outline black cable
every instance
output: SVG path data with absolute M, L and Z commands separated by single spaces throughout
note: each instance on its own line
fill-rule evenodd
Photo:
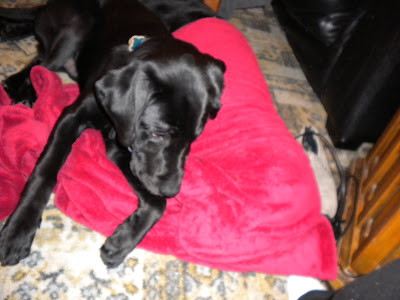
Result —
M 342 229 L 343 222 L 341 218 L 342 216 L 345 202 L 346 190 L 346 183 L 347 183 L 345 170 L 341 164 L 334 147 L 322 134 L 315 132 L 310 128 L 306 127 L 304 133 L 299 135 L 295 137 L 297 139 L 301 137 L 306 140 L 304 144 L 303 142 L 303 147 L 308 148 L 315 153 L 316 146 L 316 141 L 312 139 L 314 135 L 319 137 L 329 151 L 333 158 L 335 162 L 339 175 L 339 184 L 337 190 L 337 198 L 338 204 L 336 213 L 334 217 L 330 218 L 330 222 L 333 229 L 336 241 L 342 236 Z
M 347 232 L 353 223 L 355 219 L 357 203 L 358 203 L 359 195 L 358 186 L 359 188 L 359 182 L 357 178 L 355 176 L 352 175 L 347 177 L 348 181 L 349 180 L 351 179 L 355 181 L 355 186 L 356 184 L 355 191 L 354 204 L 352 214 L 351 213 L 350 219 L 346 227 L 342 231 L 341 229 L 341 233 L 336 239 L 337 244 L 341 239 Z
M 359 181 L 354 175 L 346 176 L 346 172 L 341 164 L 334 147 L 323 135 L 315 132 L 308 127 L 306 127 L 305 132 L 295 137 L 297 139 L 303 136 L 303 147 L 307 150 L 317 153 L 317 144 L 313 137 L 314 135 L 319 137 L 327 148 L 332 156 L 335 162 L 339 175 L 339 184 L 337 190 L 338 207 L 335 216 L 330 221 L 334 232 L 336 243 L 340 242 L 340 241 L 354 223 L 359 195 Z M 342 218 L 347 190 L 347 184 L 349 180 L 355 180 L 355 200 L 351 216 L 349 221 L 344 229 L 342 227 L 345 222 Z M 339 270 L 348 278 L 355 279 L 363 275 L 353 275 L 348 272 L 338 263 Z M 330 290 L 332 287 L 328 281 L 327 284 Z

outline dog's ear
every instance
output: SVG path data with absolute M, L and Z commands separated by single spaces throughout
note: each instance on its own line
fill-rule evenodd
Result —
M 211 55 L 200 53 L 197 49 L 190 54 L 188 53 L 183 54 L 178 61 L 181 65 L 183 70 L 188 67 L 193 70 L 198 69 L 202 74 L 198 78 L 203 78 L 204 82 L 199 84 L 206 88 L 207 96 L 207 103 L 206 110 L 208 118 L 213 119 L 215 118 L 222 105 L 220 100 L 224 87 L 224 74 L 226 70 L 226 67 L 224 62 L 211 56 Z
M 220 100 L 224 86 L 224 78 L 223 76 L 226 70 L 226 67 L 223 61 L 210 57 L 211 59 L 207 66 L 207 72 L 210 79 L 210 88 L 208 89 L 209 99 L 208 110 L 208 114 L 210 119 L 214 119 L 216 116 L 222 105 Z
M 119 68 L 110 70 L 95 83 L 95 92 L 98 100 L 111 120 L 116 130 L 119 143 L 123 146 L 128 147 L 133 144 L 134 139 L 139 116 L 146 104 L 151 93 L 150 83 L 145 79 L 145 75 L 142 71 L 142 63 L 138 60 L 132 58 L 129 63 Z

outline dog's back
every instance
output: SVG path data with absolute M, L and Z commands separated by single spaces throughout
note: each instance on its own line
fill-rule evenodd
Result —
M 130 37 L 137 35 L 149 37 L 164 35 L 170 35 L 167 28 L 158 17 L 157 17 L 143 5 L 137 1 L 125 0 L 105 0 L 99 8 L 99 13 L 96 17 L 96 22 L 84 41 L 77 58 L 78 74 L 85 82 L 79 81 L 82 88 L 88 84 L 92 84 L 95 79 L 95 74 L 99 74 L 109 58 L 113 48 L 122 45 L 127 47 Z M 130 12 L 136 12 L 133 17 Z

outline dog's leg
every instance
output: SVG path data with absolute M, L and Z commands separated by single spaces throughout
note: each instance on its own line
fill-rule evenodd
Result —
M 3 85 L 6 91 L 15 104 L 22 103 L 28 106 L 32 107 L 36 99 L 36 93 L 33 88 L 30 79 L 30 71 L 34 65 L 40 65 L 54 72 L 67 72 L 72 79 L 77 80 L 78 76 L 75 61 L 77 55 L 88 34 L 89 34 L 95 25 L 94 14 L 90 11 L 85 10 L 81 11 L 79 5 L 75 5 L 78 1 L 57 1 L 53 2 L 40 11 L 35 21 L 35 30 L 36 36 L 39 42 L 38 49 L 38 57 L 28 66 L 18 73 L 11 76 L 4 81 Z
M 34 20 L 37 13 L 40 9 L 40 7 L 34 8 L 14 9 L 4 8 L 0 8 L 0 42 L 6 42 L 21 39 L 35 34 L 35 25 Z M 2 82 L 2 85 L 9 96 L 13 101 L 14 104 L 21 103 L 27 106 L 32 107 L 36 99 L 36 93 L 30 81 L 30 74 L 31 70 L 35 65 L 39 65 L 42 61 L 43 49 L 39 43 L 38 50 L 38 54 L 36 58 L 19 72 L 10 76 Z M 9 20 L 5 17 L 7 16 L 11 19 Z
M 15 40 L 19 40 L 28 36 L 33 35 L 34 31 L 33 29 L 34 27 L 33 22 L 11 22 L 6 20 L 2 20 L 2 18 L 0 18 L 0 42 L 3 42 Z
M 150 194 L 133 175 L 129 167 L 130 159 L 130 152 L 125 148 L 123 148 L 111 143 L 107 145 L 107 155 L 121 170 L 138 197 L 139 201 L 138 209 L 121 224 L 116 229 L 112 235 L 108 237 L 105 243 L 101 249 L 101 257 L 104 263 L 110 268 L 118 266 L 125 258 L 139 243 L 153 226 L 161 219 L 166 207 L 166 199 L 162 197 Z
M 13 100 L 13 104 L 21 103 L 26 105 L 32 107 L 36 100 L 37 96 L 30 79 L 30 73 L 32 68 L 36 65 L 40 65 L 54 72 L 62 71 L 66 71 L 70 77 L 76 80 L 78 76 L 76 70 L 74 58 L 80 46 L 80 39 L 76 38 L 72 38 L 61 31 L 59 36 L 55 37 L 55 40 L 51 46 L 51 49 L 43 50 L 39 49 L 39 54 L 37 58 L 21 71 L 4 80 L 3 86 L 9 97 Z
M 0 233 L 0 262 L 3 266 L 16 264 L 22 259 L 29 255 L 31 245 L 35 235 L 36 231 L 40 224 L 42 213 L 56 184 L 57 175 L 64 162 L 72 149 L 72 145 L 84 130 L 88 127 L 88 123 L 82 123 L 82 119 L 87 121 L 87 104 L 83 105 L 78 99 L 75 103 L 65 109 L 60 118 L 57 122 L 41 155 L 35 167 L 22 192 L 20 200 L 16 209 L 8 219 Z M 95 103 L 92 107 L 97 107 Z

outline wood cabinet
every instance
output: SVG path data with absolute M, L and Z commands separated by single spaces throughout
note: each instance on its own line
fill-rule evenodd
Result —
M 400 109 L 381 137 L 365 159 L 356 159 L 351 166 L 344 211 L 344 220 L 349 228 L 338 244 L 339 263 L 342 269 L 339 275 L 339 280 L 331 284 L 336 288 L 352 280 L 352 276 L 356 276 L 368 273 L 400 257 Z
M 214 10 L 216 12 L 217 12 L 220 4 L 220 0 L 204 0 L 204 3 Z

